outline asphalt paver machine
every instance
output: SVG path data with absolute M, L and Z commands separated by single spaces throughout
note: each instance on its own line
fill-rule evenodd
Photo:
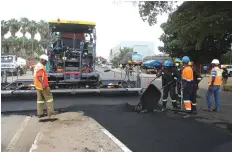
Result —
M 94 62 L 96 55 L 96 25 L 94 22 L 80 21 L 76 21 L 62 20 L 58 19 L 49 21 L 49 28 L 48 35 L 49 39 L 46 53 L 49 57 L 49 64 L 48 76 L 50 88 L 52 93 L 70 93 L 74 94 L 79 93 L 88 93 L 121 92 L 139 92 L 142 88 L 135 87 L 137 82 L 129 82 L 125 80 L 112 78 L 113 79 L 107 79 L 101 78 L 101 74 L 95 70 Z M 16 95 L 37 94 L 33 85 L 33 78 L 29 79 L 20 79 L 20 78 L 10 83 L 6 82 L 2 82 L 1 93 L 2 96 L 7 95 L 13 96 Z M 54 35 L 56 36 L 54 41 Z M 103 71 L 107 73 L 107 70 Z

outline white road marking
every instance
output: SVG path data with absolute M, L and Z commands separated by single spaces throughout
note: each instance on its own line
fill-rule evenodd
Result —
M 6 148 L 6 152 L 13 152 L 16 145 L 22 133 L 26 127 L 31 118 L 32 117 L 27 116 L 24 120 L 20 127 L 17 131 L 15 135 L 14 135 L 12 139 Z
M 124 152 L 133 152 L 120 141 L 107 130 L 105 129 L 101 129 L 102 132 L 106 134 L 109 138 L 113 140 L 113 142 L 117 144 Z
M 37 149 L 37 145 L 38 143 L 42 138 L 42 134 L 39 132 L 36 136 L 34 141 L 29 151 L 30 152 L 34 152 L 32 151 Z

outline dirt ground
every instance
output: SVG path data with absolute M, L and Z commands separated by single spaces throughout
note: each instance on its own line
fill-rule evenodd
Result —
M 68 112 L 54 116 L 59 119 L 57 121 L 45 123 L 40 130 L 38 137 L 35 143 L 33 152 L 42 152 L 46 151 L 55 152 L 59 151 L 60 152 L 69 152 L 73 151 L 82 152 L 122 152 L 122 150 L 106 135 L 101 131 L 103 127 L 90 117 L 84 116 L 82 112 Z

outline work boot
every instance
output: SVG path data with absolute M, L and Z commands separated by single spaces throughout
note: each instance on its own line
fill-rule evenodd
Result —
M 197 110 L 193 110 L 192 113 L 194 115 L 198 114 L 197 113 Z
M 212 109 L 210 108 L 203 108 L 203 112 L 204 111 L 212 112 Z
M 43 114 L 41 115 L 37 115 L 39 119 L 40 118 L 47 116 L 45 115 L 47 114 Z
M 161 109 L 162 112 L 166 110 L 166 106 L 167 102 L 165 101 L 163 101 L 162 106 L 162 111 Z
M 193 116 L 190 114 L 186 114 L 186 115 L 182 117 L 184 118 L 191 118 Z
M 181 109 L 177 106 L 177 102 L 172 102 L 173 109 Z

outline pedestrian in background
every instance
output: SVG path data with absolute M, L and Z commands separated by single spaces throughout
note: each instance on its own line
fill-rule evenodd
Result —
M 208 66 L 206 65 L 204 65 L 203 68 L 205 76 L 206 76 L 208 68 Z
M 222 74 L 222 88 L 224 91 L 225 86 L 227 83 L 227 82 L 229 75 L 228 71 L 225 65 L 222 65 L 221 67 L 223 71 Z
M 222 69 L 219 68 L 219 65 L 220 63 L 218 59 L 214 59 L 213 61 L 212 59 L 211 65 L 212 63 L 212 68 L 211 73 L 209 79 L 209 85 L 208 90 L 206 96 L 207 103 L 208 109 L 206 109 L 204 110 L 211 111 L 217 112 L 219 110 L 220 104 L 220 87 L 222 83 Z M 211 99 L 210 99 L 213 94 L 214 94 L 215 102 L 215 107 L 212 111 L 212 108 Z

